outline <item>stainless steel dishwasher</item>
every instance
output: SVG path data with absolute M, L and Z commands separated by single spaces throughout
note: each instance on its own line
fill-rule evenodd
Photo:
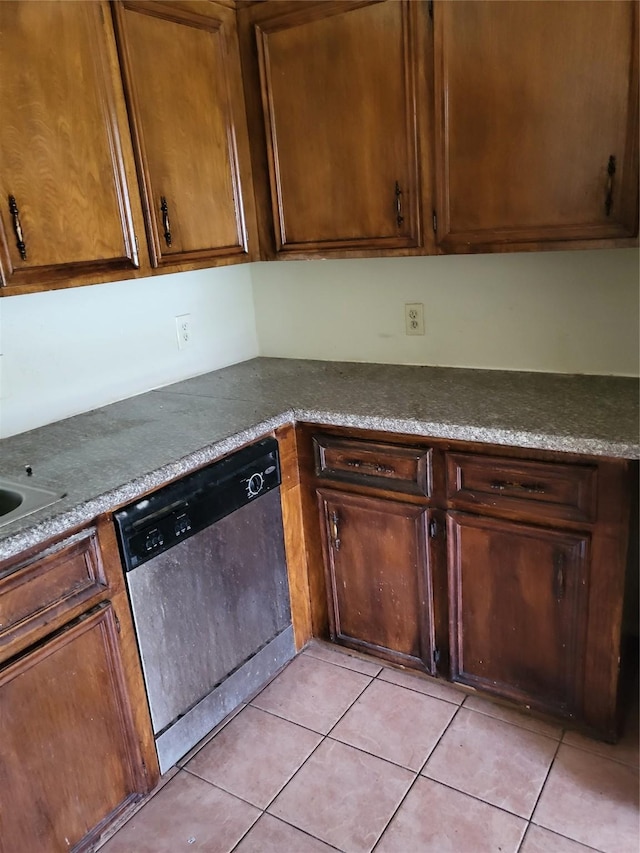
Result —
M 274 674 L 295 653 L 290 608 L 279 491 L 280 475 L 277 442 L 269 437 L 189 475 L 128 506 L 114 514 L 140 652 L 161 771 L 165 772 L 232 710 Z

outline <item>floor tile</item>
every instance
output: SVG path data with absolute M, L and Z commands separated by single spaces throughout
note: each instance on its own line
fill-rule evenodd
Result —
M 327 739 L 318 748 L 269 807 L 269 812 L 334 846 L 349 853 L 364 853 L 371 850 L 414 779 L 413 773 L 341 743 Z
M 559 740 L 563 732 L 563 726 L 537 719 L 525 713 L 478 696 L 469 696 L 465 699 L 464 707 L 469 710 L 473 710 L 521 727 L 547 736 Z
M 335 853 L 335 848 L 328 846 L 323 842 L 280 820 L 270 815 L 265 813 L 254 825 L 246 836 L 234 850 L 234 853 Z
M 348 653 L 346 649 L 337 645 L 333 647 L 316 641 L 311 641 L 302 653 L 367 675 L 374 676 L 381 672 L 382 666 L 372 661 L 369 661 Z
M 557 741 L 463 707 L 458 712 L 426 764 L 422 774 L 526 818 L 531 815 L 558 745 Z
M 208 733 L 188 752 L 176 763 L 179 768 L 184 767 L 199 751 L 221 731 L 236 715 L 240 713 L 245 706 L 244 704 L 240 704 Z
M 639 735 L 640 723 L 637 700 L 628 711 L 622 735 L 617 744 L 609 744 L 586 737 L 576 732 L 566 731 L 562 742 L 637 768 L 640 766 L 640 739 Z
M 562 744 L 559 750 L 532 819 L 534 823 L 607 853 L 637 853 L 640 834 L 638 803 L 638 771 L 628 766 L 574 747 Z
M 328 732 L 370 682 L 370 677 L 303 654 L 294 659 L 277 678 L 272 681 L 250 704 L 254 706 L 324 734 Z
M 266 807 L 320 742 L 321 736 L 307 729 L 256 708 L 248 706 L 224 727 L 186 766 L 187 770 L 262 809 Z
M 579 843 L 542 828 L 533 824 L 530 824 L 521 847 L 519 853 L 593 853 L 593 848 L 585 846 Z
M 412 690 L 459 705 L 463 704 L 466 694 L 450 685 L 433 678 L 425 677 L 409 672 L 385 667 L 379 675 L 377 679 L 406 687 Z
M 389 683 L 376 680 L 369 685 L 330 733 L 331 737 L 415 771 L 419 771 L 456 711 L 456 705 Z
M 185 771 L 181 771 L 156 795 L 101 849 L 101 853 L 176 853 L 191 851 L 205 851 L 209 853 L 229 853 L 261 814 L 259 810 Z
M 516 853 L 526 827 L 526 822 L 520 818 L 428 779 L 419 777 L 381 838 L 374 853 L 490 853 Z

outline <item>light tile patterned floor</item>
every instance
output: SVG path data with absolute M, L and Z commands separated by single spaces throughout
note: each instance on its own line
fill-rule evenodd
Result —
M 638 795 L 638 711 L 633 709 L 623 738 L 617 746 L 602 744 L 463 692 L 452 686 L 379 665 L 325 644 L 313 643 L 251 701 L 187 756 L 144 805 L 101 849 L 101 853 L 232 853 L 369 853 L 627 853 L 638 853 L 640 845 Z

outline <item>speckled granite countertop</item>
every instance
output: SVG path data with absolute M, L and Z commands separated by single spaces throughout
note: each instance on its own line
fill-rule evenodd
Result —
M 0 441 L 0 476 L 66 492 L 62 500 L 23 519 L 0 526 L 0 560 L 64 532 L 216 458 L 293 420 L 533 448 L 638 459 L 640 455 L 638 412 L 638 382 L 634 379 L 330 362 L 259 358 L 176 384 Z M 27 480 L 24 465 L 32 465 L 34 475 Z

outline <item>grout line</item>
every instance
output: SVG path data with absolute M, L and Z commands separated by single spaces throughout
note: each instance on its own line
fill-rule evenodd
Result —
M 531 821 L 539 802 L 552 770 L 562 742 L 562 740 L 560 740 L 555 751 L 544 778 L 528 820 Z
M 517 852 L 518 853 L 522 850 L 523 846 L 531 827 L 539 828 L 568 841 L 573 844 L 578 844 L 585 848 L 585 850 L 592 851 L 595 853 L 602 853 L 604 852 L 583 842 L 579 842 L 563 834 L 534 823 L 529 820 L 526 830 Z
M 561 726 L 561 732 L 558 738 L 556 737 L 525 726 L 515 722 L 488 713 L 478 709 L 467 707 L 464 703 L 459 707 L 464 707 L 467 712 L 472 713 L 479 714 L 490 719 L 494 720 L 531 733 L 537 735 L 541 736 L 558 743 L 562 743 L 562 739 L 564 734 L 564 730 Z M 500 708 L 505 706 L 496 706 Z M 505 709 L 509 711 L 513 709 Z M 531 719 L 536 719 L 532 717 Z

